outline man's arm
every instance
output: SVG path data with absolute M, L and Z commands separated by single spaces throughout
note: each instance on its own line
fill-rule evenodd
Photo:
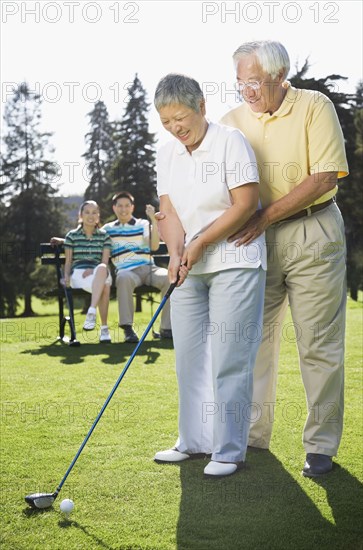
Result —
M 152 205 L 148 204 L 147 206 L 146 204 L 146 214 L 149 218 L 151 223 L 150 226 L 151 231 L 150 236 L 150 247 L 151 251 L 155 251 L 159 248 L 160 242 L 160 238 L 157 225 L 157 221 L 155 217 L 155 209 Z
M 256 211 L 248 221 L 247 223 L 241 225 L 241 229 L 230 236 L 229 241 L 233 241 L 237 239 L 236 246 L 245 245 L 249 244 L 266 230 L 269 226 L 298 212 L 307 207 L 323 195 L 335 188 L 337 181 L 337 172 L 323 172 L 315 174 L 309 176 L 304 180 L 288 194 L 263 209 Z

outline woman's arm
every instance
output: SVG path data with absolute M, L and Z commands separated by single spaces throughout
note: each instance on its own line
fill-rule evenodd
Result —
M 159 227 L 161 235 L 167 246 L 170 257 L 168 270 L 170 283 L 174 283 L 179 275 L 178 287 L 185 280 L 188 271 L 185 266 L 181 267 L 181 260 L 183 255 L 184 249 L 185 233 L 179 218 L 167 194 L 160 197 L 160 210 L 165 214 L 165 218 L 159 222 Z
M 106 265 L 107 266 L 109 262 L 111 250 L 110 249 L 105 247 L 103 250 L 102 255 L 101 263 L 105 263 Z
M 230 190 L 232 198 L 233 204 L 202 233 L 192 240 L 185 250 L 182 257 L 182 264 L 186 263 L 188 270 L 200 259 L 206 246 L 224 239 L 236 232 L 236 229 L 240 228 L 251 216 L 256 210 L 258 205 L 259 191 L 257 183 L 249 183 Z M 160 209 L 164 214 L 164 209 Z

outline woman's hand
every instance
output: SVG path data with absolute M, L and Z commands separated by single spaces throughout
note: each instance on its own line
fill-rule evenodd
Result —
M 64 238 L 56 237 L 52 237 L 50 240 L 50 244 L 54 246 L 58 245 L 62 245 L 63 244 L 65 239 Z
M 182 258 L 181 263 L 186 265 L 189 271 L 193 265 L 199 261 L 202 256 L 203 252 L 203 245 L 198 237 L 193 239 L 185 249 Z
M 92 268 L 89 268 L 85 269 L 82 275 L 83 278 L 85 278 L 91 275 L 92 273 L 93 275 L 94 269 Z
M 181 260 L 180 256 L 171 256 L 169 262 L 168 270 L 169 278 L 170 283 L 174 283 L 178 280 L 176 287 L 180 286 L 185 280 L 188 274 L 188 270 L 186 265 L 181 265 Z

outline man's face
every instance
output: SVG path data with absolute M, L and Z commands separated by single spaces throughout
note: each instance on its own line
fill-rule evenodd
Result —
M 254 112 L 261 113 L 269 112 L 273 114 L 280 106 L 284 96 L 284 91 L 281 85 L 283 81 L 282 74 L 273 79 L 262 68 L 256 56 L 252 54 L 241 58 L 237 66 L 237 82 L 239 85 L 240 93 L 244 100 Z
M 190 152 L 198 148 L 204 137 L 207 129 L 207 122 L 205 118 L 205 109 L 204 102 L 201 102 L 201 108 L 199 112 L 197 112 L 190 108 L 182 104 L 172 104 L 160 108 L 159 113 L 160 119 L 165 129 L 171 133 L 175 137 L 184 145 L 185 145 L 189 152 Z
M 113 210 L 118 219 L 119 223 L 127 223 L 132 217 L 133 212 L 134 210 L 134 206 L 128 198 L 119 198 L 116 203 L 116 204 L 113 205 Z

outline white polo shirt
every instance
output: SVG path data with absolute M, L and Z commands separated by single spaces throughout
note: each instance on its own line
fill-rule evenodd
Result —
M 175 138 L 160 148 L 157 155 L 157 188 L 159 197 L 167 194 L 177 213 L 186 234 L 185 241 L 186 246 L 194 236 L 203 232 L 232 205 L 230 190 L 245 184 L 259 181 L 257 163 L 253 150 L 241 131 L 215 123 L 209 123 L 207 133 L 198 148 L 190 154 L 184 145 Z M 266 251 L 264 235 L 262 235 L 247 246 L 236 247 L 234 243 L 229 243 L 225 240 L 207 245 L 201 259 L 192 267 L 191 274 L 209 273 L 237 267 L 254 268 L 261 266 L 266 270 Z

